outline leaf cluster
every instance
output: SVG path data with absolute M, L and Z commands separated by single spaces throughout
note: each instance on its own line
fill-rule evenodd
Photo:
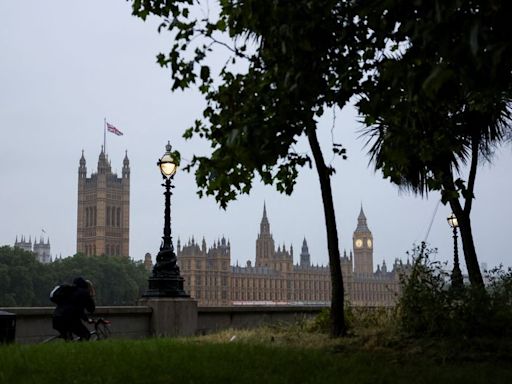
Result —
M 173 34 L 173 44 L 169 53 L 159 55 L 159 64 L 170 67 L 174 90 L 196 87 L 206 96 L 207 104 L 202 117 L 183 135 L 186 139 L 197 135 L 211 142 L 212 152 L 210 156 L 195 156 L 187 169 L 194 168 L 200 195 L 213 195 L 223 208 L 239 194 L 250 192 L 254 175 L 259 175 L 264 183 L 275 185 L 278 191 L 289 194 L 293 191 L 299 168 L 312 163 L 309 155 L 296 152 L 294 147 L 299 137 L 309 129 L 316 129 L 316 119 L 323 114 L 324 108 L 335 105 L 343 107 L 357 91 L 364 71 L 364 64 L 371 61 L 371 48 L 379 45 L 375 34 L 369 33 L 362 19 L 355 16 L 351 1 L 317 0 L 280 1 L 266 0 L 231 1 L 223 0 L 219 2 L 220 12 L 215 21 L 206 11 L 199 17 L 190 10 L 190 1 L 133 1 L 134 14 L 142 18 L 152 14 L 163 17 L 162 27 Z M 216 75 L 207 63 L 207 58 L 216 46 L 228 53 L 228 58 L 218 73 L 219 79 L 214 81 Z M 345 157 L 344 149 L 334 146 L 335 153 Z
M 512 44 L 509 31 L 510 2 L 505 0 L 487 1 L 480 0 L 414 1 L 385 0 L 368 2 L 373 10 L 368 15 L 370 26 L 387 38 L 387 48 L 365 82 L 358 106 L 367 127 L 363 134 L 368 135 L 369 154 L 377 169 L 382 169 L 384 176 L 400 186 L 421 194 L 441 189 L 444 180 L 453 170 L 457 172 L 477 151 L 489 160 L 495 145 L 505 139 L 510 129 L 510 103 L 512 96 Z M 452 191 L 446 191 L 449 195 L 443 196 L 445 201 L 458 195 L 458 191 L 467 197 L 466 184 L 460 179 Z

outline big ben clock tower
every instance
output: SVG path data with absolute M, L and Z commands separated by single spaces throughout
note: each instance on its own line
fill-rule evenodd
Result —
M 354 265 L 354 273 L 373 274 L 373 236 L 367 225 L 367 220 L 361 205 L 360 213 L 358 217 L 358 223 L 353 235 Z

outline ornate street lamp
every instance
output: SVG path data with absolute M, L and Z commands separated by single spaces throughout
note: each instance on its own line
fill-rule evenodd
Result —
M 454 250 L 454 264 L 453 269 L 451 275 L 451 280 L 452 288 L 457 289 L 463 289 L 463 279 L 459 264 L 458 252 L 457 235 L 458 221 L 455 215 L 452 213 L 447 219 L 449 225 L 453 228 Z
M 166 188 L 164 193 L 165 199 L 164 226 L 162 241 L 151 276 L 148 280 L 149 285 L 149 289 L 145 292 L 144 297 L 189 297 L 183 289 L 183 285 L 184 279 L 180 275 L 177 259 L 172 242 L 171 232 L 170 207 L 170 198 L 172 194 L 171 189 L 175 187 L 170 184 L 176 171 L 178 164 L 171 151 L 172 147 L 168 141 L 165 154 L 159 160 L 157 164 L 165 181 L 162 185 Z

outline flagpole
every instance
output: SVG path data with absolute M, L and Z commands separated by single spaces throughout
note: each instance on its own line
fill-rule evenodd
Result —
M 106 118 L 104 118 L 104 152 L 106 155 Z

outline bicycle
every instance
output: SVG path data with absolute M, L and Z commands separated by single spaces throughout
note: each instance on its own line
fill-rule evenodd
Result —
M 111 333 L 110 325 L 111 321 L 101 318 L 93 319 L 95 318 L 90 318 L 87 323 L 94 324 L 94 329 L 90 331 L 90 341 L 95 341 L 107 339 L 110 337 Z M 70 332 L 66 334 L 61 334 L 49 337 L 40 343 L 46 343 L 61 339 L 65 341 L 81 341 L 80 337 L 76 336 Z
M 95 319 L 91 318 L 90 323 L 94 324 L 94 330 L 91 331 L 90 336 L 90 340 L 94 341 L 99 340 L 107 339 L 111 336 L 111 331 L 110 327 L 111 321 L 101 318 Z

